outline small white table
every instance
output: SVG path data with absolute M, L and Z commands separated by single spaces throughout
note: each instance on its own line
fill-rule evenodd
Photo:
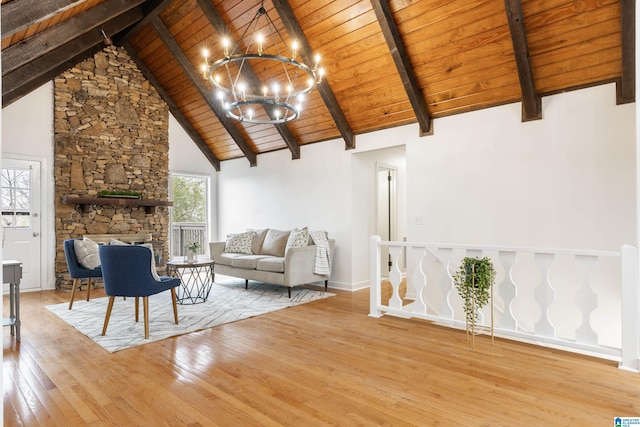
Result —
M 3 260 L 3 283 L 10 283 L 10 317 L 3 319 L 3 326 L 11 326 L 11 335 L 15 335 L 17 341 L 21 341 L 20 334 L 20 282 L 22 275 L 22 264 L 20 261 L 12 260 Z

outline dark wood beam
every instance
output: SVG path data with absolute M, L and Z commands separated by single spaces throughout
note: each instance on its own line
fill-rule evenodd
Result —
M 198 5 L 213 27 L 218 34 L 230 34 L 231 32 L 218 12 L 210 0 L 197 0 Z M 300 159 L 300 147 L 292 133 L 284 123 L 274 124 L 276 129 L 292 154 L 292 159 Z M 255 92 L 258 93 L 261 86 L 259 79 L 250 65 L 246 62 L 242 69 L 244 78 L 248 85 L 256 89 Z M 273 108 L 264 108 L 267 114 L 273 121 L 276 117 Z M 233 52 L 233 46 L 229 49 Z
M 136 64 L 145 77 L 153 86 L 167 104 L 170 110 L 173 115 L 203 154 L 217 171 L 220 171 L 220 161 L 185 116 L 148 68 L 133 49 L 129 43 L 124 43 L 123 46 L 127 51 L 132 59 Z
M 82 13 L 64 21 L 59 24 L 38 33 L 2 50 L 1 54 L 2 62 L 2 76 L 6 75 L 31 61 L 71 41 L 84 34 L 96 29 L 116 17 L 140 5 L 145 0 L 107 0 Z
M 152 26 L 167 48 L 170 51 L 185 73 L 214 112 L 218 119 L 234 140 L 249 162 L 251 166 L 257 166 L 257 155 L 251 148 L 242 134 L 235 125 L 232 120 L 227 117 L 221 106 L 219 101 L 215 99 L 213 91 L 208 88 L 199 71 L 195 69 L 184 52 L 182 50 L 160 18 L 156 17 L 150 21 Z
M 528 121 L 542 119 L 541 97 L 536 93 L 534 77 L 529 54 L 528 43 L 522 10 L 521 0 L 504 0 L 505 4 L 506 13 L 510 29 L 522 95 L 522 121 Z
M 417 78 L 396 24 L 388 4 L 387 0 L 371 0 L 372 5 L 377 18 L 406 92 L 415 114 L 419 125 L 421 135 L 429 135 L 432 131 L 432 120 L 425 99 L 423 95 Z
M 103 45 L 103 38 L 99 30 L 95 30 L 81 36 L 46 54 L 26 64 L 20 68 L 2 77 L 2 88 L 3 106 L 8 105 L 14 101 L 54 78 L 60 73 L 101 49 Z M 142 7 L 137 7 L 103 25 L 104 30 L 114 34 L 132 25 L 143 17 Z
M 635 0 L 621 0 L 622 58 L 622 76 L 617 82 L 617 104 L 621 104 L 635 102 L 636 56 L 635 58 L 636 38 L 635 20 L 636 8 Z
M 85 2 L 87 0 L 22 0 L 5 3 L 1 6 L 0 11 L 2 25 L 1 34 L 2 39 L 15 33 L 47 19 L 66 10 Z
M 115 38 L 115 44 L 121 45 L 127 42 L 145 26 L 147 25 L 174 1 L 172 0 L 147 0 L 143 7 L 145 17 L 125 33 Z
M 300 45 L 299 53 L 305 63 L 312 64 L 314 56 L 311 48 L 290 6 L 286 0 L 273 0 L 272 2 L 284 25 L 290 37 L 296 39 Z M 355 148 L 355 137 L 351 128 L 342 110 L 337 101 L 333 92 L 325 78 L 317 87 L 320 94 L 345 142 L 345 149 L 351 149 Z

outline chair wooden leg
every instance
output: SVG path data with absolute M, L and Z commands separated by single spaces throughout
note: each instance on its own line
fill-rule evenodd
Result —
M 328 280 L 325 280 L 325 293 L 328 289 Z
M 135 297 L 135 322 L 138 322 L 139 320 L 139 297 Z
M 177 303 L 177 299 L 176 292 L 175 288 L 171 288 L 172 305 L 173 305 L 174 316 L 175 324 L 179 324 L 178 320 Z
M 246 279 L 245 282 L 245 289 L 248 289 L 248 279 Z
M 288 287 L 288 297 L 291 298 L 291 287 Z
M 148 298 L 146 295 L 143 299 L 144 320 L 145 338 L 146 339 L 150 338 L 149 337 L 149 317 L 148 302 Z
M 113 296 L 109 296 L 108 306 L 102 331 L 102 335 L 103 337 L 106 333 L 107 328 L 112 310 L 113 305 L 115 297 Z
M 92 286 L 92 278 L 90 277 L 88 278 L 87 279 L 87 296 L 86 301 L 89 301 L 90 297 L 90 294 Z
M 81 279 L 79 278 L 75 278 L 73 282 L 72 290 L 70 298 L 69 309 L 70 311 L 72 308 L 72 306 L 74 301 L 75 293 L 79 285 Z

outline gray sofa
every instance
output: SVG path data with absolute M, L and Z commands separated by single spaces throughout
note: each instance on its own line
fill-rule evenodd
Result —
M 214 273 L 245 279 L 245 288 L 250 280 L 286 286 L 291 298 L 291 287 L 323 281 L 327 290 L 329 275 L 314 273 L 318 251 L 310 234 L 305 238 L 303 233 L 306 229 L 287 231 L 268 229 L 264 229 L 229 235 L 226 242 L 210 242 L 210 255 L 214 262 Z M 334 239 L 327 239 L 329 250 L 329 258 L 332 257 L 335 243 Z M 238 241 L 244 242 L 238 245 Z M 297 244 L 293 241 L 297 239 Z

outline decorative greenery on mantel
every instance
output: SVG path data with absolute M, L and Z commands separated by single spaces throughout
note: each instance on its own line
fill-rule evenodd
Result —
M 135 198 L 139 198 L 141 197 L 141 193 L 133 191 L 116 191 L 104 190 L 100 192 L 99 193 L 99 197 L 114 197 Z

